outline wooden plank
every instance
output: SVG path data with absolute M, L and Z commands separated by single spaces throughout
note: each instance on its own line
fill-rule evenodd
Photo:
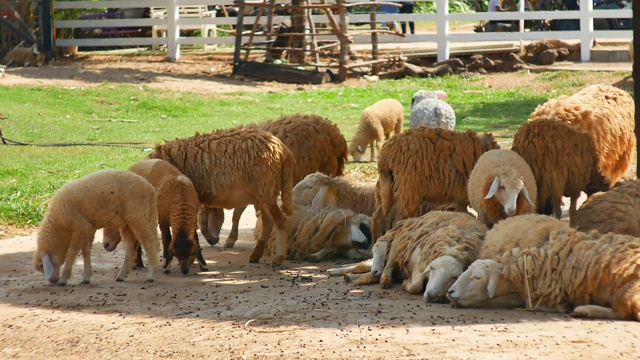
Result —
M 247 61 L 240 61 L 234 69 L 234 74 L 258 78 L 262 80 L 283 82 L 284 83 L 309 84 L 323 84 L 331 82 L 331 75 L 327 72 L 323 72 L 302 70 L 295 68 L 286 67 L 274 64 L 262 63 Z

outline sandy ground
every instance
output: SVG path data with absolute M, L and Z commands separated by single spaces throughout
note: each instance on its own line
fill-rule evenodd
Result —
M 183 276 L 175 264 L 171 275 L 157 273 L 155 283 L 144 283 L 146 271 L 135 271 L 123 282 L 114 282 L 123 256 L 120 249 L 108 254 L 101 246 L 101 235 L 97 234 L 92 256 L 94 272 L 91 285 L 80 285 L 83 261 L 78 257 L 69 285 L 63 287 L 46 284 L 41 274 L 32 269 L 31 260 L 35 244 L 34 235 L 0 240 L 0 359 L 25 358 L 95 359 L 200 358 L 284 358 L 289 359 L 328 358 L 523 359 L 640 359 L 640 322 L 589 321 L 573 319 L 566 315 L 517 310 L 457 309 L 445 304 L 425 304 L 421 297 L 404 293 L 398 285 L 387 291 L 377 286 L 357 287 L 327 276 L 324 270 L 337 264 L 286 261 L 283 268 L 273 269 L 267 256 L 257 264 L 248 264 L 256 215 L 248 209 L 241 220 L 240 239 L 233 250 L 202 243 L 210 271 L 193 274 L 199 269 L 194 264 L 191 275 Z M 39 69 L 8 69 L 0 85 L 45 84 L 64 86 L 99 86 L 105 82 L 124 82 L 175 90 L 213 92 L 242 90 L 273 91 L 310 88 L 305 86 L 253 82 L 229 76 L 226 60 L 186 59 L 186 67 L 151 58 L 134 65 L 117 59 L 60 63 Z M 510 86 L 515 79 L 509 74 L 486 77 L 488 86 Z M 630 84 L 628 77 L 612 78 L 604 82 L 624 87 Z M 223 236 L 229 231 L 231 215 L 228 211 Z M 535 74 L 526 79 L 532 86 L 536 86 Z M 358 85 L 362 79 L 338 86 Z M 11 233 L 11 229 L 3 228 L 0 232 Z

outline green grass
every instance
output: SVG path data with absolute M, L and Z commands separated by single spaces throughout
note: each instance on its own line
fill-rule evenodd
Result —
M 549 90 L 542 91 L 530 86 L 515 87 L 503 90 L 486 88 L 481 77 L 462 78 L 457 76 L 431 79 L 409 79 L 382 81 L 365 86 L 268 93 L 231 93 L 208 95 L 152 90 L 135 86 L 106 84 L 94 89 L 76 89 L 57 87 L 0 86 L 0 128 L 6 138 L 32 144 L 105 143 L 133 143 L 124 147 L 106 146 L 0 146 L 0 225 L 31 226 L 39 223 L 46 208 L 47 201 L 62 184 L 97 170 L 108 168 L 125 169 L 132 163 L 147 156 L 149 148 L 165 139 L 191 136 L 195 131 L 208 132 L 213 129 L 260 121 L 297 112 L 318 114 L 335 122 L 349 141 L 359 122 L 360 113 L 365 107 L 382 98 L 396 98 L 405 105 L 406 129 L 410 112 L 409 105 L 412 94 L 419 89 L 443 89 L 450 95 L 448 101 L 456 110 L 459 130 L 490 131 L 509 138 L 536 106 L 551 97 L 574 92 L 576 87 L 584 85 L 576 74 L 559 72 L 541 76 Z M 360 166 L 364 172 L 372 172 L 372 166 L 350 165 L 350 170 Z M 525 75 L 516 73 L 513 79 Z

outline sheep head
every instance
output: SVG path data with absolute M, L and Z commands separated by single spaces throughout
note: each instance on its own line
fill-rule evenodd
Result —
M 352 159 L 356 162 L 361 162 L 362 156 L 364 153 L 366 149 L 366 145 L 363 146 L 363 145 L 352 141 L 349 146 L 348 148 L 349 154 L 354 158 Z
M 521 176 L 495 176 L 491 182 L 491 178 L 487 179 L 487 185 L 490 180 L 491 184 L 485 192 L 486 194 L 484 198 L 486 200 L 494 199 L 503 206 L 504 213 L 507 217 L 515 215 L 517 212 L 518 197 L 522 194 L 526 201 L 533 206 L 535 206 L 535 204 L 532 200 Z
M 389 244 L 389 240 L 381 238 L 373 245 L 372 252 L 373 252 L 371 270 L 372 275 L 379 278 L 381 276 L 384 265 L 386 259 L 387 251 Z
M 121 236 L 118 228 L 103 228 L 103 246 L 105 250 L 109 252 L 113 252 L 121 241 Z
M 371 246 L 372 240 L 371 223 L 371 218 L 363 214 L 359 214 L 352 217 L 350 223 L 350 232 L 349 236 L 353 247 L 361 249 L 369 249 Z
M 33 265 L 34 269 L 44 274 L 44 278 L 52 284 L 58 283 L 60 278 L 60 268 L 64 262 L 65 258 L 64 253 L 60 254 L 58 253 L 50 254 L 46 252 L 42 249 L 37 249 L 33 257 Z
M 459 307 L 474 307 L 481 306 L 497 295 L 503 295 L 496 293 L 498 283 L 502 270 L 502 266 L 494 260 L 483 259 L 474 261 L 465 272 L 463 272 L 449 289 L 447 296 L 453 305 Z
M 450 256 L 442 256 L 433 260 L 427 267 L 422 274 L 422 279 L 428 279 L 427 285 L 424 294 L 424 300 L 428 303 L 447 302 L 447 291 L 464 271 L 463 265 L 457 258 Z
M 194 237 L 195 231 L 189 232 L 182 229 L 177 229 L 172 236 L 173 238 L 169 246 L 169 250 L 177 259 L 182 273 L 186 275 L 189 273 L 189 268 L 196 256 L 198 249 L 197 242 Z
M 314 213 L 317 213 L 323 207 L 337 207 L 337 192 L 331 185 L 331 178 L 325 174 L 319 173 L 310 174 L 293 187 L 293 202 L 300 205 L 310 205 Z

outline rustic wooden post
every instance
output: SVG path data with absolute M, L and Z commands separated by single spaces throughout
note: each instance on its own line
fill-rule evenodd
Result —
M 238 12 L 235 33 L 236 36 L 235 41 L 234 55 L 233 66 L 233 73 L 236 73 L 237 67 L 240 61 L 240 54 L 242 42 L 243 24 L 244 11 L 245 5 L 244 0 L 238 3 L 239 8 Z
M 341 34 L 339 38 L 340 42 L 339 67 L 338 81 L 342 82 L 347 79 L 347 74 L 348 68 L 347 68 L 349 57 L 348 58 L 349 50 L 349 40 L 347 35 L 348 31 L 348 25 L 346 16 L 345 11 L 346 13 L 345 0 L 337 0 L 336 2 L 339 7 L 340 28 Z
M 372 31 L 371 35 L 372 47 L 372 60 L 378 60 L 379 58 L 378 37 L 378 33 L 375 31 L 377 27 L 377 5 L 372 4 L 369 8 L 370 16 L 370 27 Z M 372 68 L 372 74 L 378 74 L 380 70 L 380 66 L 375 64 Z M 370 1 L 376 1 L 372 0 Z
M 305 34 L 307 20 L 306 13 L 306 9 L 302 8 L 304 4 L 305 0 L 292 0 L 291 21 L 291 32 L 295 34 Z M 306 54 L 305 50 L 306 46 L 306 36 L 302 35 L 300 36 L 296 36 L 292 39 L 291 62 L 302 64 L 306 63 Z

